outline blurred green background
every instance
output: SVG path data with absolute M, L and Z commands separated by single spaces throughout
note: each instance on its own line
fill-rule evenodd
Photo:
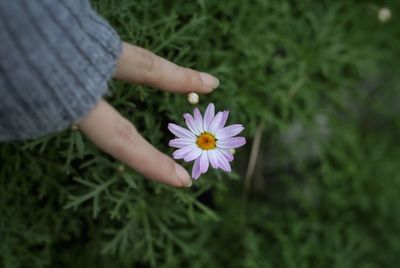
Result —
M 201 97 L 199 106 L 203 109 L 210 102 L 214 102 L 218 110 L 230 109 L 230 123 L 243 123 L 248 144 L 237 151 L 233 174 L 213 170 L 201 177 L 191 189 L 175 189 L 148 181 L 98 150 L 75 129 L 25 142 L 0 144 L 0 267 L 246 267 L 396 267 L 400 261 L 400 67 L 400 3 L 396 1 L 280 1 L 200 0 L 196 1 L 94 0 L 93 5 L 115 28 L 123 39 L 148 49 L 178 64 L 212 73 L 220 79 L 221 85 L 213 94 Z M 168 122 L 183 124 L 182 114 L 193 109 L 185 97 L 138 86 L 112 82 L 107 100 L 136 125 L 141 133 L 158 148 L 170 154 L 173 150 L 166 145 L 172 137 L 166 127 Z M 391 18 L 385 21 L 378 19 L 379 9 L 385 6 L 391 10 Z

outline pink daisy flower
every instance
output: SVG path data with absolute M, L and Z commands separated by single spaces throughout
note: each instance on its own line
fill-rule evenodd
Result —
M 215 109 L 214 104 L 210 103 L 207 107 L 203 118 L 198 108 L 194 108 L 194 116 L 186 112 L 183 116 L 186 122 L 188 129 L 184 128 L 172 123 L 168 124 L 168 129 L 177 137 L 169 141 L 169 146 L 178 148 L 173 154 L 173 159 L 182 159 L 186 162 L 190 162 L 194 160 L 194 164 L 192 170 L 192 175 L 193 179 L 197 179 L 208 170 L 210 164 L 215 169 L 219 168 L 227 172 L 231 172 L 231 167 L 229 162 L 233 161 L 234 157 L 232 153 L 232 149 L 245 145 L 246 141 L 244 137 L 234 137 L 245 128 L 240 124 L 236 124 L 225 127 L 229 112 L 227 111 L 220 111 L 215 116 Z

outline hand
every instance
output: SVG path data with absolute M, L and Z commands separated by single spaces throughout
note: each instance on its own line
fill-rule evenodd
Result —
M 191 179 L 187 171 L 168 156 L 162 153 L 155 148 L 144 139 L 130 122 L 119 114 L 116 110 L 105 101 L 101 100 L 78 124 L 82 132 L 94 143 L 101 149 L 143 174 L 147 178 L 177 187 L 191 186 Z M 116 67 L 115 78 L 133 83 L 151 86 L 172 92 L 183 93 L 195 92 L 202 93 L 209 93 L 220 84 L 217 79 L 209 74 L 178 66 L 142 48 L 124 43 L 122 53 Z

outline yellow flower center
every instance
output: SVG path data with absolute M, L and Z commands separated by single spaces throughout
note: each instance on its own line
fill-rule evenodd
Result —
M 198 137 L 196 143 L 201 149 L 206 150 L 214 149 L 216 146 L 216 138 L 211 134 L 207 132 L 205 132 L 201 134 Z

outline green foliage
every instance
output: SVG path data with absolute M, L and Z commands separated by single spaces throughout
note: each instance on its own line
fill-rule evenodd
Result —
M 400 133 L 399 55 L 400 51 L 397 38 L 400 34 L 397 15 L 400 11 L 398 1 L 385 1 L 392 11 L 392 19 L 384 24 L 377 19 L 377 12 L 382 3 L 365 3 L 361 1 L 231 1 L 201 0 L 194 2 L 181 1 L 115 0 L 96 0 L 92 4 L 116 29 L 123 39 L 149 49 L 181 65 L 211 72 L 220 78 L 221 86 L 211 95 L 201 97 L 201 107 L 213 101 L 219 109 L 230 109 L 231 122 L 243 122 L 250 145 L 256 129 L 263 126 L 265 130 L 251 192 L 246 192 L 243 183 L 250 147 L 238 151 L 234 166 L 237 173 L 227 174 L 212 170 L 189 189 L 176 189 L 151 182 L 104 154 L 73 129 L 27 142 L 0 144 L 0 267 L 246 267 L 395 267 L 400 261 L 400 204 L 398 198 L 400 191 L 400 150 L 398 144 Z M 184 123 L 181 114 L 192 109 L 185 97 L 113 81 L 107 100 L 138 127 L 139 131 L 154 145 L 165 152 L 173 152 L 166 144 L 171 137 L 166 128 L 168 122 Z

